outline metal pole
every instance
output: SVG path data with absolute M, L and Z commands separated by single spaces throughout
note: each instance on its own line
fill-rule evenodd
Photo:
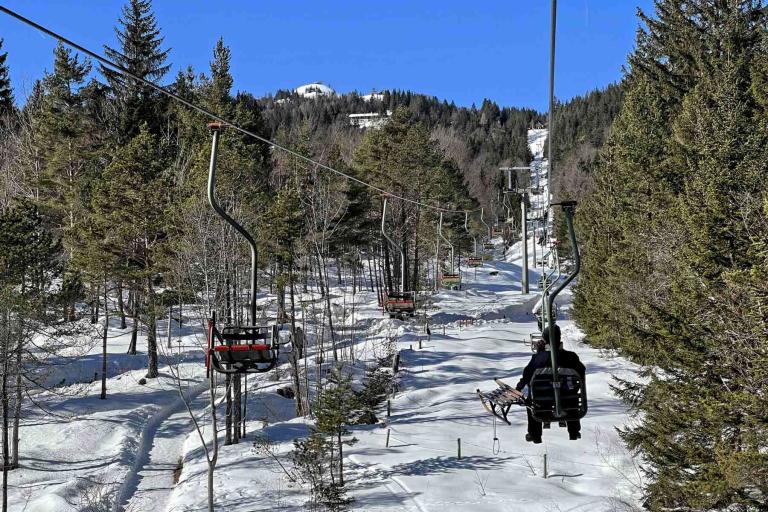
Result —
M 491 227 L 485 222 L 484 217 L 484 208 L 481 208 L 481 221 L 483 225 L 487 228 L 488 232 L 488 237 L 489 241 L 492 237 L 491 234 Z
M 552 148 L 552 141 L 554 129 L 554 97 L 555 61 L 556 28 L 557 6 L 557 0 L 552 0 L 551 5 L 550 49 L 549 84 L 549 101 L 548 124 L 548 181 L 547 210 L 549 210 L 550 202 L 550 197 L 554 197 L 554 190 L 552 186 L 553 182 L 554 166 Z
M 250 246 L 251 260 L 251 273 L 250 278 L 251 284 L 250 323 L 255 325 L 256 313 L 257 275 L 256 269 L 257 267 L 257 249 L 256 242 L 248 231 L 225 212 L 218 203 L 215 196 L 216 174 L 216 165 L 220 131 L 224 126 L 222 123 L 214 122 L 208 125 L 211 130 L 213 135 L 208 183 L 208 201 L 211 206 L 221 218 L 222 218 L 244 237 Z
M 453 245 L 442 233 L 442 228 L 443 212 L 440 212 L 439 222 L 438 227 L 438 233 L 439 237 L 443 239 L 450 247 L 451 261 L 451 274 L 455 273 L 454 264 L 454 249 Z
M 522 293 L 526 295 L 529 293 L 528 272 L 527 232 L 527 206 L 526 204 L 527 194 L 523 192 L 521 203 L 523 221 L 521 224 L 522 250 L 522 266 L 521 283 Z

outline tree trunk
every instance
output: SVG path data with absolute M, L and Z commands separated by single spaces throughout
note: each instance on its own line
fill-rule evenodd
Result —
M 155 294 L 153 288 L 151 277 L 147 279 L 148 283 L 148 295 L 149 303 L 147 309 L 147 339 L 148 361 L 148 367 L 147 378 L 157 378 L 159 374 L 158 367 L 157 327 L 157 318 L 155 304 Z
M 135 355 L 137 352 L 137 339 L 139 322 L 138 313 L 138 304 L 139 298 L 137 290 L 133 289 L 130 292 L 129 299 L 131 307 L 132 325 L 132 329 L 128 352 L 129 355 Z
M 91 288 L 91 316 L 90 323 L 95 325 L 98 321 L 99 308 L 98 307 L 99 301 L 98 292 L 98 288 L 96 289 Z
M 10 469 L 15 469 L 19 467 L 19 458 L 20 422 L 22 407 L 23 392 L 22 391 L 22 361 L 23 343 L 22 345 L 23 328 L 22 328 L 16 348 L 16 365 L 15 388 L 15 395 L 14 414 L 13 427 L 12 450 L 11 456 Z
M 366 251 L 366 259 L 368 264 L 369 276 L 370 291 L 374 292 L 374 280 L 372 267 L 371 256 L 370 251 Z
M 418 292 L 419 290 L 419 251 L 418 234 L 418 230 L 414 230 L 414 237 L 413 241 L 414 247 L 414 255 L 413 262 L 412 279 L 411 290 Z M 418 213 L 417 216 L 417 221 L 416 225 L 418 226 Z
M 234 377 L 234 397 L 233 440 L 234 444 L 238 444 L 241 438 L 242 406 L 242 398 L 241 375 L 237 373 Z
M 122 280 L 118 280 L 117 285 L 117 291 L 118 307 L 120 318 L 120 329 L 126 329 L 126 318 L 124 305 L 123 294 L 123 284 Z
M 207 492 L 208 498 L 208 512 L 214 512 L 214 475 L 218 457 L 218 430 L 216 408 L 215 392 L 216 388 L 215 383 L 215 376 L 216 372 L 210 370 L 209 377 L 209 389 L 211 417 L 212 443 L 212 452 L 211 456 L 208 460 L 208 470 L 207 474 L 208 486 Z
M 392 283 L 391 261 L 388 241 L 383 243 L 384 261 L 384 272 L 387 293 L 391 293 L 394 289 Z
M 383 296 L 380 278 L 379 279 L 378 258 L 374 255 L 372 263 L 376 270 L 373 270 L 373 274 L 375 278 L 375 289 L 378 301 L 379 307 L 383 307 Z M 371 267 L 369 267 L 369 271 L 371 271 Z
M 326 293 L 325 296 L 326 302 L 326 306 L 329 329 L 331 339 L 334 362 L 338 362 L 338 355 L 336 342 L 333 322 L 331 305 L 330 298 L 330 293 Z M 327 281 L 327 270 L 322 273 L 325 277 L 324 279 L 321 275 L 321 280 L 325 280 L 326 290 L 330 282 Z M 325 264 L 324 261 L 320 264 L 324 268 Z M 319 263 L 320 261 L 320 256 L 318 255 Z
M 291 339 L 293 348 L 290 359 L 293 374 L 295 403 L 296 416 L 303 416 L 304 414 L 298 363 L 300 356 L 303 352 L 303 347 L 298 339 L 295 321 L 295 300 L 293 263 L 289 269 L 289 276 L 291 311 Z
M 343 452 L 342 435 L 339 430 L 338 437 L 339 473 L 339 485 L 344 487 L 343 464 Z
M 277 276 L 277 322 L 281 323 L 285 322 L 286 316 L 286 306 L 285 302 L 286 288 L 285 276 L 283 274 L 283 269 L 281 268 L 279 273 Z
M 8 511 L 8 482 L 9 458 L 9 427 L 8 423 L 9 401 L 7 385 L 9 366 L 9 355 L 8 350 L 10 339 L 12 335 L 10 311 L 4 312 L 5 319 L 3 332 L 2 349 L 3 370 L 0 380 L 0 401 L 2 404 L 2 459 L 3 466 L 2 471 L 3 476 L 2 491 L 2 508 L 3 512 Z
M 107 281 L 105 276 L 104 283 L 104 288 L 103 297 L 105 302 L 104 313 L 104 323 L 102 339 L 102 354 L 101 377 L 101 388 L 100 399 L 106 399 L 106 391 L 107 387 L 106 383 L 107 379 L 107 345 L 109 325 L 109 317 L 107 303 L 108 297 L 107 288 Z
M 233 441 L 232 440 L 232 374 L 226 374 L 225 381 L 225 396 L 226 400 L 225 419 L 225 445 L 231 445 Z

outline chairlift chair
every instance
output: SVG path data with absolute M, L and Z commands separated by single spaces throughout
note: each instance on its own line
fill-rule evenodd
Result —
M 260 325 L 227 325 L 220 330 L 216 326 L 216 316 L 214 312 L 208 322 L 208 349 L 206 359 L 206 367 L 225 374 L 242 374 L 267 372 L 276 366 L 279 356 L 280 344 L 276 323 L 267 323 Z M 254 238 L 246 229 L 225 212 L 216 200 L 216 167 L 220 132 L 224 127 L 223 123 L 213 122 L 208 125 L 212 132 L 212 144 L 207 191 L 209 203 L 216 213 L 239 233 L 249 243 L 251 256 L 250 320 L 255 322 L 257 308 L 256 301 L 256 282 L 257 248 Z
M 441 239 L 447 243 L 450 248 L 450 272 L 443 271 L 440 276 L 440 284 L 444 287 L 452 290 L 461 288 L 461 274 L 460 269 L 457 273 L 453 266 L 455 261 L 454 254 L 454 246 L 443 234 L 442 230 L 443 222 L 443 212 L 440 212 L 437 234 L 438 234 L 438 240 Z
M 556 387 L 552 368 L 539 368 L 534 373 L 529 386 L 529 408 L 533 417 L 537 420 L 543 422 L 566 422 L 581 419 L 587 414 L 588 407 L 586 383 L 576 371 L 570 368 L 558 368 L 557 378 L 559 393 L 559 403 L 560 415 L 557 414 L 556 400 L 553 391 Z
M 446 272 L 441 275 L 441 285 L 447 288 L 454 289 L 461 286 L 461 275 L 458 273 L 454 273 Z
M 497 380 L 500 390 L 484 393 L 478 390 L 483 405 L 493 414 L 505 421 L 508 412 L 512 405 L 525 405 L 530 411 L 533 418 L 545 424 L 556 422 L 565 427 L 569 421 L 579 420 L 587 414 L 588 406 L 586 380 L 576 370 L 559 366 L 557 359 L 558 350 L 549 350 L 552 365 L 535 371 L 529 385 L 529 395 L 526 400 L 509 386 Z M 570 240 L 574 253 L 574 266 L 569 275 L 556 286 L 552 292 L 544 295 L 547 326 L 555 325 L 555 298 L 576 276 L 580 269 L 580 256 L 573 226 L 573 211 L 576 204 L 575 200 L 558 203 L 552 203 L 551 206 L 561 206 L 564 211 Z M 531 334 L 531 350 L 537 350 L 541 339 L 539 334 Z
M 404 318 L 407 316 L 414 317 L 416 310 L 416 301 L 415 292 L 405 290 L 405 255 L 403 249 L 390 238 L 386 232 L 386 215 L 388 198 L 385 194 L 383 198 L 383 203 L 381 227 L 381 232 L 384 238 L 400 252 L 401 276 L 400 290 L 386 292 L 383 298 L 383 308 L 385 313 L 389 314 L 390 318 Z
M 269 324 L 249 326 L 226 326 L 220 331 L 216 328 L 215 315 L 208 322 L 208 365 L 218 372 L 227 374 L 244 373 L 261 373 L 266 372 L 274 368 L 278 361 L 280 344 L 276 324 Z
M 384 310 L 389 314 L 391 318 L 402 317 L 406 316 L 413 317 L 415 314 L 416 307 L 415 292 L 391 292 L 384 295 Z
M 480 267 L 483 265 L 483 261 L 482 257 L 478 256 L 470 256 L 466 258 L 466 262 L 467 266 L 472 267 Z

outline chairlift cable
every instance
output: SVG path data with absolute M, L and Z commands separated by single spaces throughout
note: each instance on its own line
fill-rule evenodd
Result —
M 194 110 L 239 132 L 306 162 L 354 182 L 399 200 L 436 211 L 451 213 L 463 213 L 469 210 L 455 210 L 435 206 L 394 194 L 374 185 L 329 166 L 244 128 L 215 113 L 187 100 L 163 87 L 141 77 L 101 55 L 23 16 L 12 10 L 0 5 L 0 11 L 37 30 L 89 56 L 123 75 L 143 84 Z M 480 211 L 477 207 L 469 212 Z

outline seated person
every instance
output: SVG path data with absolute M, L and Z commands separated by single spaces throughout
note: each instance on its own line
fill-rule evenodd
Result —
M 585 368 L 579 359 L 577 354 L 563 349 L 560 340 L 560 327 L 554 324 L 553 336 L 550 336 L 550 329 L 546 328 L 542 334 L 544 343 L 549 344 L 552 350 L 558 350 L 557 357 L 559 366 L 563 368 L 569 368 L 574 370 L 585 380 Z M 551 355 L 540 346 L 538 352 L 532 356 L 531 360 L 525 368 L 523 374 L 516 387 L 519 392 L 529 385 L 536 369 L 551 367 Z M 528 416 L 528 433 L 525 440 L 536 444 L 541 443 L 542 429 L 542 423 L 533 418 L 530 409 L 526 409 Z M 567 426 L 570 440 L 576 440 L 580 438 L 580 430 L 581 426 L 579 420 L 567 421 Z

